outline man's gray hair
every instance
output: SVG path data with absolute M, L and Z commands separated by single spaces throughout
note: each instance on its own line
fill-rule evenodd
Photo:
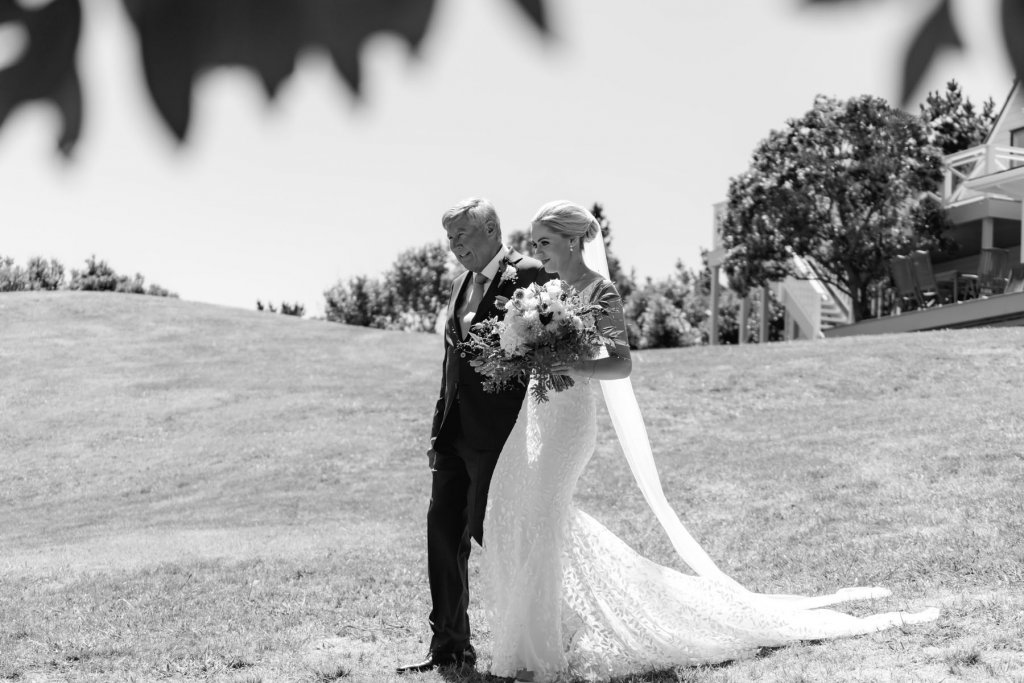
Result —
M 492 203 L 488 199 L 475 197 L 466 199 L 446 211 L 442 218 L 442 224 L 445 229 L 449 228 L 451 224 L 463 217 L 468 218 L 475 227 L 483 227 L 491 222 L 500 236 L 500 222 L 496 211 Z

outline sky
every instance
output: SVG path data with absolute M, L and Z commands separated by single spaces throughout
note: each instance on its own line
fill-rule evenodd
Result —
M 743 172 L 758 141 L 809 109 L 818 93 L 841 98 L 871 93 L 897 103 L 905 45 L 936 0 L 874 0 L 809 7 L 801 0 L 547 0 L 554 36 L 543 40 L 509 0 L 438 0 L 433 22 L 417 56 L 399 38 L 381 33 L 362 49 L 364 91 L 357 101 L 322 54 L 311 52 L 269 105 L 253 73 L 240 68 L 217 68 L 197 81 L 188 143 L 179 147 L 151 105 L 141 74 L 137 41 L 119 0 L 87 0 L 78 64 L 85 97 L 84 129 L 71 163 L 54 151 L 60 123 L 56 112 L 42 102 L 17 108 L 0 131 L 0 253 L 23 265 L 32 255 L 58 259 L 68 268 L 80 268 L 93 253 L 123 274 L 137 273 L 189 300 L 253 309 L 256 301 L 303 303 L 308 315 L 323 315 L 323 291 L 355 275 L 381 275 L 403 250 L 442 240 L 441 213 L 466 196 L 485 196 L 496 205 L 505 232 L 526 228 L 536 209 L 552 198 L 602 204 L 611 223 L 614 254 L 640 277 L 666 277 L 679 259 L 691 269 L 700 266 L 700 250 L 712 247 L 712 205 L 725 198 L 730 178 Z M 1001 106 L 1012 84 L 1012 72 L 1003 51 L 996 0 L 954 0 L 953 11 L 966 48 L 941 54 L 907 108 L 916 113 L 926 94 L 955 78 L 975 103 L 991 97 Z M 15 31 L 0 24 L 0 69 L 18 53 Z

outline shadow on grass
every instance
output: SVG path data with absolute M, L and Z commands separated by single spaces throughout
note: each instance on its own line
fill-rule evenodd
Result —
M 724 662 L 718 664 L 653 671 L 609 679 L 608 683 L 676 683 L 694 681 L 700 681 L 707 672 L 726 669 L 732 666 L 734 662 Z M 465 667 L 461 668 L 447 667 L 437 670 L 437 674 L 449 683 L 513 683 L 519 679 L 497 676 Z M 767 656 L 767 652 L 759 652 L 758 657 Z M 766 651 L 783 648 L 762 648 Z M 571 679 L 581 682 L 586 679 Z

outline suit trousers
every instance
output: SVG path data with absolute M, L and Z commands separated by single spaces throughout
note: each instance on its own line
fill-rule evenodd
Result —
M 430 652 L 442 654 L 462 651 L 470 647 L 468 565 L 472 539 L 483 545 L 483 523 L 489 485 L 500 452 L 470 448 L 459 435 L 462 430 L 457 428 L 451 444 L 435 444 L 435 458 L 431 465 L 432 489 L 427 518 L 428 556 L 428 571 L 433 607 L 429 618 L 432 631 Z

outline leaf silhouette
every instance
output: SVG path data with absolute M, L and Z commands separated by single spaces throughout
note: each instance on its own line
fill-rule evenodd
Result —
M 340 76 L 357 96 L 361 90 L 360 49 L 367 37 L 380 31 L 398 34 L 415 50 L 425 35 L 436 0 L 226 0 L 122 0 L 139 34 L 146 82 L 158 110 L 179 141 L 188 133 L 194 79 L 206 69 L 221 65 L 241 65 L 257 71 L 269 98 L 273 98 L 281 83 L 293 73 L 299 53 L 306 48 L 319 47 L 328 51 Z M 547 30 L 543 0 L 513 0 L 543 33 Z
M 1024 73 L 1024 5 L 1018 0 L 1003 0 L 1001 6 L 1001 21 L 1005 46 L 1016 76 L 1019 80 Z
M 183 142 L 189 129 L 194 81 L 203 71 L 222 65 L 240 65 L 256 71 L 270 100 L 294 70 L 299 53 L 308 48 L 320 48 L 329 53 L 340 77 L 357 96 L 361 85 L 360 50 L 368 36 L 382 31 L 397 34 L 415 51 L 425 35 L 437 0 L 121 0 L 138 35 L 146 84 L 157 110 L 175 136 Z M 56 0 L 39 9 L 26 9 L 19 0 L 0 0 L 0 22 L 20 22 L 29 34 L 28 48 L 18 61 L 0 70 L 0 127 L 18 104 L 39 99 L 52 100 L 60 109 L 64 125 L 58 141 L 59 149 L 68 156 L 80 135 L 82 120 L 82 94 L 75 62 L 82 20 L 81 0 Z M 544 0 L 512 0 L 540 32 L 548 34 Z
M 299 52 L 308 47 L 326 48 L 340 74 L 353 91 L 358 94 L 360 83 L 359 49 L 366 38 L 376 32 L 387 31 L 397 33 L 415 48 L 424 36 L 434 5 L 434 0 L 248 0 L 124 0 L 124 4 L 138 31 L 147 86 L 162 117 L 180 141 L 185 138 L 189 127 L 193 81 L 206 69 L 221 65 L 241 65 L 255 70 L 262 80 L 268 97 L 272 98 L 280 85 L 293 72 Z
M 75 59 L 81 23 L 81 8 L 79 0 L 57 0 L 37 10 L 25 9 L 15 0 L 0 0 L 0 21 L 16 21 L 22 23 L 29 35 L 28 47 L 20 60 L 0 71 L 0 127 L 15 107 L 30 100 L 51 100 L 60 109 L 64 127 L 58 138 L 58 148 L 66 157 L 70 154 L 79 136 L 82 123 L 82 97 Z
M 538 29 L 544 31 L 548 29 L 543 3 L 543 0 L 514 0 L 526 13 Z
M 921 26 L 910 45 L 905 58 L 901 101 L 906 104 L 932 61 L 940 49 L 944 46 L 959 48 L 962 44 L 953 23 L 950 8 L 950 0 L 941 0 L 934 11 Z

